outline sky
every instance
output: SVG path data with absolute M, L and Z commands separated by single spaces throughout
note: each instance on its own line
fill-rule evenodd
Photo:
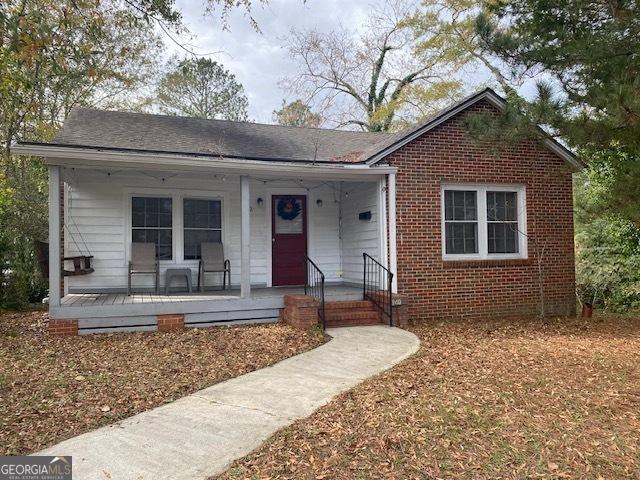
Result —
M 279 87 L 279 82 L 297 71 L 296 65 L 284 47 L 285 40 L 291 28 L 304 29 L 316 28 L 322 31 L 330 31 L 341 24 L 352 26 L 363 25 L 372 0 L 279 0 L 270 0 L 268 5 L 263 6 L 256 2 L 252 9 L 252 15 L 261 29 L 261 34 L 253 28 L 243 10 L 237 9 L 230 14 L 228 31 L 223 30 L 219 18 L 213 15 L 203 16 L 204 7 L 202 0 L 177 0 L 176 5 L 183 15 L 184 22 L 195 37 L 189 43 L 190 48 L 197 53 L 221 52 L 208 57 L 221 63 L 237 77 L 244 87 L 249 101 L 249 119 L 263 123 L 272 123 L 272 112 L 280 107 L 283 99 L 295 100 Z M 170 53 L 183 54 L 182 49 L 168 41 L 168 49 Z
M 192 39 L 185 39 L 189 48 L 199 55 L 218 52 L 208 57 L 221 63 L 234 74 L 244 87 L 249 103 L 249 120 L 264 123 L 273 123 L 273 111 L 280 108 L 283 100 L 291 101 L 297 99 L 278 85 L 284 78 L 291 77 L 299 70 L 286 48 L 286 39 L 292 28 L 300 30 L 316 29 L 322 32 L 328 32 L 343 25 L 357 31 L 364 28 L 368 12 L 376 5 L 382 4 L 385 0 L 269 0 L 265 6 L 257 0 L 253 0 L 252 15 L 259 25 L 260 31 L 256 31 L 242 7 L 230 11 L 227 30 L 223 29 L 219 14 L 204 15 L 205 5 L 202 0 L 176 0 L 176 6 L 182 14 L 184 23 L 193 35 Z M 468 94 L 487 85 L 492 76 L 483 67 L 467 66 L 461 76 Z M 185 51 L 166 38 L 168 55 L 177 54 L 184 57 Z M 528 98 L 534 94 L 534 80 L 520 87 L 520 93 Z

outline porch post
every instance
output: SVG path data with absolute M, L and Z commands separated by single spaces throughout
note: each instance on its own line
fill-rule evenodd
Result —
M 61 296 L 61 271 L 62 267 L 61 262 L 61 229 L 60 214 L 61 210 L 60 177 L 60 166 L 48 166 L 49 178 L 49 305 L 56 307 L 60 306 Z
M 383 175 L 378 182 L 378 224 L 379 228 L 378 232 L 379 236 L 379 246 L 380 250 L 379 259 L 382 264 L 387 268 L 389 264 L 388 241 L 387 238 L 387 224 L 386 201 L 386 179 Z
M 389 268 L 394 275 L 393 278 L 392 289 L 393 293 L 397 293 L 397 255 L 396 232 L 396 178 L 395 173 L 390 173 L 388 176 L 388 180 L 387 184 L 388 190 L 389 218 Z
M 251 287 L 250 283 L 251 279 L 250 258 L 250 185 L 248 176 L 240 176 L 241 190 L 241 297 L 246 298 L 250 297 L 250 293 Z

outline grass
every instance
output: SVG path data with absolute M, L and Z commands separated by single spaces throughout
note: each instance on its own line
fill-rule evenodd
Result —
M 26 312 L 22 313 L 0 313 L 0 442 L 0 455 L 14 455 L 34 452 L 64 439 L 166 403 L 210 385 L 269 365 L 317 346 L 323 342 L 323 336 L 317 332 L 304 333 L 282 324 L 224 328 L 194 329 L 173 333 L 144 333 L 104 334 L 79 337 L 58 337 L 45 334 L 46 312 Z
M 607 316 L 590 320 L 562 319 L 543 321 L 520 321 L 450 322 L 412 327 L 412 331 L 421 338 L 422 348 L 414 357 L 344 394 L 309 417 L 281 430 L 256 452 L 238 461 L 220 479 L 258 479 L 459 478 L 583 478 L 587 479 L 640 478 L 640 318 Z

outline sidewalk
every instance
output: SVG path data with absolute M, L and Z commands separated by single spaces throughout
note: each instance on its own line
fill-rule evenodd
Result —
M 384 326 L 371 326 L 331 329 L 326 332 L 334 338 L 321 347 L 285 360 L 274 365 L 215 385 L 161 407 L 134 416 L 112 425 L 69 439 L 38 453 L 46 455 L 72 455 L 74 479 L 82 480 L 101 479 L 121 480 L 200 479 L 223 472 L 234 460 L 248 454 L 279 429 L 311 413 L 340 393 L 351 388 L 365 379 L 389 368 L 417 351 L 419 347 L 419 339 L 410 332 Z

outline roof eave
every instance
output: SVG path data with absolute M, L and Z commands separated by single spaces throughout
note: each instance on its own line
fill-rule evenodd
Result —
M 18 142 L 12 146 L 12 152 L 21 155 L 28 155 L 44 157 L 47 164 L 56 165 L 87 165 L 92 166 L 106 164 L 116 164 L 126 167 L 135 167 L 172 168 L 197 170 L 220 169 L 229 169 L 239 171 L 259 170 L 264 171 L 280 171 L 284 170 L 288 173 L 304 173 L 308 172 L 321 173 L 337 173 L 341 172 L 366 175 L 371 174 L 378 175 L 396 172 L 396 168 L 388 166 L 374 166 L 363 163 L 314 162 L 276 161 L 263 161 L 250 159 L 220 156 L 200 156 L 192 154 L 184 155 L 174 153 L 122 151 L 108 149 L 61 146 L 52 144 L 44 144 L 32 142 Z

